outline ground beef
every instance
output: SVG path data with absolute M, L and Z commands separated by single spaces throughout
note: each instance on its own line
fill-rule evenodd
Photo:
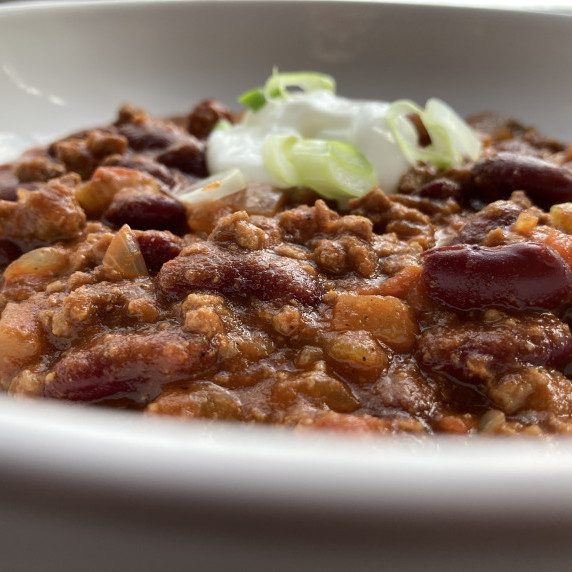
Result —
M 513 120 L 485 113 L 470 120 L 484 143 L 480 159 L 443 171 L 421 164 L 403 175 L 397 195 L 376 188 L 342 206 L 321 199 L 310 189 L 278 189 L 260 183 L 223 199 L 191 206 L 178 201 L 177 194 L 206 174 L 205 153 L 209 133 L 220 120 L 234 122 L 234 115 L 216 100 L 203 100 L 186 117 L 160 119 L 126 104 L 112 124 L 72 135 L 0 167 L 0 387 L 7 393 L 142 410 L 144 414 L 193 419 L 280 424 L 302 431 L 322 429 L 366 433 L 543 434 L 572 432 L 572 333 L 572 156 L 568 148 Z

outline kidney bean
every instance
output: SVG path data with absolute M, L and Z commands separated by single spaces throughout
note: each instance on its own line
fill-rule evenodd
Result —
M 157 124 L 142 121 L 133 123 L 126 123 L 118 125 L 118 130 L 121 135 L 126 138 L 131 148 L 138 152 L 150 150 L 156 150 L 165 149 L 171 145 L 175 144 L 181 138 L 182 134 L 177 130 Z
M 309 305 L 315 305 L 319 303 L 324 293 L 322 285 L 305 270 L 302 263 L 296 260 L 280 256 L 266 250 L 245 251 L 231 251 L 210 243 L 196 244 L 186 248 L 179 256 L 163 265 L 157 277 L 157 285 L 163 294 L 171 298 L 182 298 L 192 291 L 205 290 L 244 296 L 254 296 L 262 300 L 286 300 L 294 299 Z
M 152 274 L 156 274 L 166 262 L 176 257 L 180 252 L 182 248 L 182 242 L 180 238 L 168 232 L 155 230 L 136 231 L 136 238 L 148 270 Z
M 185 206 L 178 200 L 165 194 L 148 192 L 137 189 L 124 189 L 115 195 L 110 205 L 104 214 L 104 218 L 115 227 L 119 228 L 126 223 L 133 229 L 142 230 L 154 229 L 161 230 L 168 230 L 176 234 L 183 234 L 188 231 Z
M 206 139 L 212 130 L 218 122 L 224 119 L 228 121 L 232 121 L 232 115 L 229 109 L 221 103 L 212 99 L 207 99 L 198 103 L 192 110 L 187 119 L 187 129 L 191 134 L 200 139 Z
M 572 171 L 548 161 L 535 157 L 518 155 L 513 153 L 501 152 L 491 158 L 476 162 L 472 169 L 472 185 L 477 194 L 488 201 L 508 198 L 513 191 L 518 190 L 525 191 L 532 200 L 544 207 L 572 200 Z
M 186 174 L 193 175 L 200 178 L 206 177 L 208 173 L 205 156 L 205 145 L 193 137 L 189 137 L 189 140 L 182 144 L 171 148 L 157 156 L 156 160 L 170 168 L 176 168 Z
M 55 365 L 52 373 L 46 377 L 45 396 L 74 401 L 91 401 L 113 396 L 136 393 L 146 394 L 156 392 L 160 384 L 188 378 L 198 374 L 213 365 L 217 356 L 216 349 L 211 346 L 204 336 L 192 336 L 166 330 L 157 332 L 118 334 L 106 336 L 89 349 L 75 349 L 65 354 Z
M 28 182 L 26 183 L 20 183 L 8 184 L 4 186 L 0 184 L 0 200 L 6 200 L 4 201 L 14 202 L 18 201 L 18 195 L 17 193 L 18 189 L 23 189 L 31 191 L 41 190 L 42 186 L 42 183 L 36 182 Z
M 508 315 L 490 322 L 482 321 L 478 323 L 464 322 L 454 325 L 436 326 L 425 331 L 419 337 L 415 353 L 417 360 L 426 368 L 447 374 L 463 382 L 471 383 L 492 381 L 507 372 L 522 368 L 523 364 L 552 367 L 561 369 L 572 360 L 572 335 L 568 326 L 551 314 L 542 312 L 532 312 L 525 314 L 521 314 L 517 320 Z
M 102 166 L 114 166 L 137 170 L 147 173 L 166 184 L 169 187 L 174 187 L 177 183 L 176 179 L 168 168 L 163 165 L 144 155 L 136 155 L 132 156 L 126 155 L 111 155 L 102 162 Z
M 20 248 L 16 244 L 9 240 L 5 239 L 0 239 L 0 267 L 5 267 L 20 256 L 21 252 Z
M 462 186 L 456 181 L 449 179 L 442 177 L 429 182 L 419 189 L 419 195 L 423 197 L 442 200 L 452 198 L 460 202 L 462 194 Z
M 572 271 L 559 254 L 548 245 L 529 242 L 523 242 L 496 247 L 486 247 L 474 245 L 460 245 L 431 249 L 422 255 L 423 262 L 422 279 L 431 298 L 444 304 L 460 310 L 478 309 L 492 306 L 521 309 L 530 308 L 553 309 L 572 295 Z
M 0 200 L 14 202 L 18 200 L 17 194 L 17 190 L 20 185 L 10 185 L 6 186 L 0 186 Z

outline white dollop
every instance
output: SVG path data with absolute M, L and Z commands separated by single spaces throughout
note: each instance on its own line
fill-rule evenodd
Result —
M 265 168 L 262 153 L 262 149 L 265 138 L 270 135 L 296 135 L 306 139 L 336 140 L 351 145 L 360 151 L 372 165 L 380 187 L 388 193 L 394 192 L 402 174 L 411 165 L 402 153 L 386 120 L 386 115 L 390 104 L 386 102 L 352 100 L 338 96 L 328 91 L 318 91 L 296 95 L 283 99 L 271 99 L 258 112 L 247 111 L 241 122 L 227 129 L 216 129 L 210 135 L 207 147 L 207 165 L 212 174 L 235 168 L 240 169 L 248 182 L 268 183 L 280 187 L 285 186 L 283 182 L 276 180 Z

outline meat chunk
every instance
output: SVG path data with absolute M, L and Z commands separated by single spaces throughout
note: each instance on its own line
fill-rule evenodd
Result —
M 65 174 L 65 169 L 63 165 L 53 160 L 49 157 L 33 154 L 29 155 L 25 155 L 17 164 L 15 170 L 15 175 L 21 183 L 40 181 L 47 181 L 51 179 Z
M 359 402 L 350 389 L 346 384 L 318 370 L 295 374 L 282 372 L 272 390 L 273 400 L 285 409 L 301 402 L 322 410 L 331 410 L 339 412 L 353 412 L 359 408 Z
M 533 313 L 523 314 L 519 318 L 490 312 L 491 319 L 474 323 L 464 322 L 456 325 L 436 326 L 423 332 L 419 338 L 416 351 L 418 361 L 429 369 L 447 374 L 465 383 L 487 382 L 511 371 L 519 369 L 523 364 L 552 366 L 558 368 L 564 367 L 572 358 L 572 335 L 568 326 L 549 313 Z
M 296 243 L 307 243 L 321 235 L 325 237 L 335 237 L 345 235 L 355 236 L 365 241 L 371 241 L 373 234 L 373 224 L 369 218 L 356 214 L 351 214 L 343 216 L 329 208 L 324 201 L 318 200 L 313 207 L 303 206 L 283 212 L 278 217 L 280 225 L 286 238 Z
M 51 180 L 36 191 L 18 190 L 18 202 L 6 201 L 0 201 L 0 235 L 16 241 L 27 249 L 64 239 L 70 239 L 78 236 L 85 224 L 86 218 L 84 213 L 74 196 L 73 177 L 59 180 Z
M 146 410 L 150 413 L 157 415 L 169 415 L 181 418 L 229 420 L 240 420 L 244 414 L 242 405 L 237 397 L 231 392 L 212 383 L 204 382 L 188 385 L 176 390 L 168 391 L 163 394 L 152 403 L 148 405 Z
M 49 312 L 51 328 L 51 332 L 54 336 L 70 338 L 72 335 L 79 336 L 89 327 L 95 324 L 112 328 L 128 322 L 134 323 L 138 321 L 144 323 L 157 321 L 160 311 L 153 297 L 148 278 L 135 281 L 128 280 L 114 284 L 105 282 L 84 285 L 75 289 L 64 297 L 54 310 Z
M 490 231 L 498 228 L 507 229 L 511 227 L 516 221 L 521 213 L 525 211 L 524 205 L 511 201 L 495 201 L 473 215 L 469 216 L 457 235 L 449 244 L 484 244 L 487 236 Z
M 507 414 L 513 414 L 529 410 L 555 413 L 561 415 L 572 415 L 572 381 L 559 372 L 540 367 L 529 367 L 518 373 L 509 373 L 497 380 L 490 382 L 487 387 L 487 394 L 500 409 Z

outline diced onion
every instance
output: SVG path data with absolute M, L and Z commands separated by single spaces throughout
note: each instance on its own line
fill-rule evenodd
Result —
M 128 225 L 124 225 L 115 235 L 109 245 L 103 259 L 103 264 L 112 268 L 118 271 L 126 278 L 134 278 L 142 276 L 148 276 L 148 270 L 144 259 L 135 235 Z
M 5 270 L 3 276 L 5 281 L 10 281 L 22 275 L 51 276 L 65 272 L 68 268 L 70 263 L 68 254 L 54 247 L 41 247 L 25 253 L 8 265 Z
M 549 212 L 552 218 L 553 222 L 555 226 L 559 227 L 567 233 L 572 235 L 572 203 L 570 202 L 556 204 L 551 206 Z
M 176 195 L 179 200 L 187 204 L 195 204 L 220 199 L 224 197 L 235 193 L 244 189 L 247 184 L 244 176 L 239 169 L 231 169 L 229 170 L 203 179 L 184 189 L 181 194 Z
M 313 189 L 326 198 L 333 199 L 362 196 L 378 183 L 371 164 L 364 155 L 351 145 L 337 141 L 301 138 L 295 135 L 288 136 L 270 135 L 265 140 L 263 147 L 263 155 L 265 166 L 272 174 L 290 186 L 305 186 Z

